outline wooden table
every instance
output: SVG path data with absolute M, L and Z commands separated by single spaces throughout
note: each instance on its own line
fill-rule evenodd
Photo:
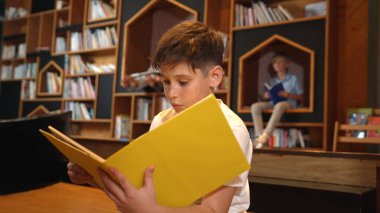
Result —
M 102 212 L 109 213 L 118 212 L 113 202 L 107 197 L 103 191 L 94 188 L 66 183 L 61 182 L 46 187 L 28 191 L 6 195 L 0 195 L 0 212 L 4 213 L 33 212 L 59 213 L 92 212 L 90 213 Z

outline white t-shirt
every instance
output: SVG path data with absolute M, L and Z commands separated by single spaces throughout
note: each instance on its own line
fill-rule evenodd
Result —
M 219 99 L 221 109 L 225 116 L 242 150 L 245 155 L 248 162 L 251 163 L 252 153 L 252 143 L 247 129 L 243 121 L 227 106 Z M 249 171 L 246 171 L 241 174 L 229 182 L 225 184 L 227 186 L 236 187 L 236 190 L 228 213 L 238 213 L 245 212 L 248 208 L 250 203 L 250 199 L 248 179 L 248 175 Z M 155 128 L 176 115 L 176 113 L 172 107 L 168 109 L 163 111 L 156 115 L 153 120 L 150 129 L 151 130 Z

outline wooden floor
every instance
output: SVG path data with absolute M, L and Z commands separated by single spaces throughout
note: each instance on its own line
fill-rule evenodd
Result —
M 111 213 L 118 212 L 112 201 L 107 197 L 103 191 L 89 187 L 70 184 L 61 182 L 42 188 L 34 190 L 6 195 L 0 195 L 0 212 L 5 213 L 37 213 L 52 213 L 50 212 L 58 213 L 89 212 L 94 213 L 98 212 Z

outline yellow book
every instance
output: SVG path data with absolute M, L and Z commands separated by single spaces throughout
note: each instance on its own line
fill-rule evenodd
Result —
M 96 170 L 97 167 L 114 167 L 124 174 L 129 181 L 137 188 L 143 187 L 143 178 L 145 169 L 152 164 L 155 168 L 153 179 L 157 201 L 160 205 L 179 207 L 187 206 L 203 196 L 219 187 L 250 168 L 250 164 L 247 161 L 214 95 L 210 95 L 154 129 L 141 136 L 106 159 L 100 157 L 53 128 L 48 127 L 53 134 L 40 130 L 47 139 L 68 158 L 82 167 L 92 175 L 97 183 L 102 186 L 99 176 Z

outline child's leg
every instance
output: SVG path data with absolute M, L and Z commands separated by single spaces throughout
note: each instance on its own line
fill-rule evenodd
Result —
M 274 106 L 273 111 L 273 112 L 265 129 L 264 132 L 268 134 L 270 136 L 278 124 L 280 120 L 282 115 L 283 115 L 284 111 L 291 108 L 291 105 L 286 101 L 282 101 L 284 102 L 279 102 Z
M 251 113 L 254 125 L 255 135 L 255 136 L 259 136 L 263 131 L 263 126 L 262 111 L 271 107 L 270 103 L 268 102 L 257 102 L 251 105 Z

